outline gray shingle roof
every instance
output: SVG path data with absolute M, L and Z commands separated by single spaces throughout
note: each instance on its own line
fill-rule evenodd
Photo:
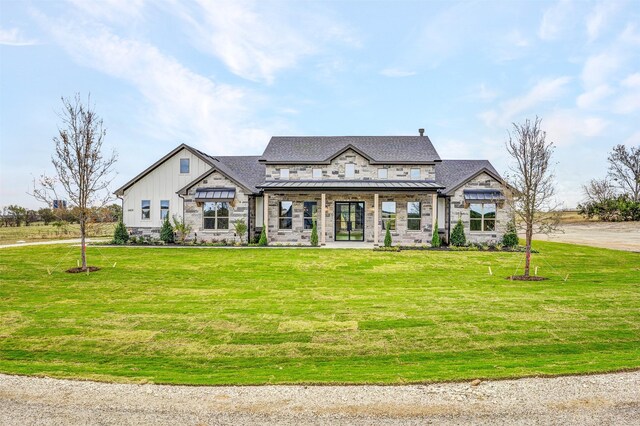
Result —
M 258 156 L 218 156 L 214 157 L 198 151 L 208 159 L 212 165 L 222 172 L 254 192 L 256 193 L 260 191 L 256 186 L 264 181 L 266 170 L 266 166 L 258 161 L 262 157 Z
M 281 181 L 266 181 L 259 186 L 262 188 L 295 189 L 336 189 L 359 190 L 369 189 L 388 190 L 436 190 L 442 187 L 436 183 L 431 181 L 416 181 L 404 180 L 400 181 L 362 180 L 294 180 Z
M 374 163 L 408 164 L 413 163 L 431 163 L 440 161 L 440 157 L 427 136 L 307 136 L 284 137 L 272 137 L 262 156 L 263 161 L 274 163 L 327 163 L 335 156 L 350 147 L 367 157 Z
M 442 162 L 436 164 L 435 168 L 436 172 L 436 181 L 446 188 L 442 191 L 446 193 L 458 186 L 471 177 L 482 170 L 485 169 L 501 178 L 499 174 L 488 160 L 442 160 Z

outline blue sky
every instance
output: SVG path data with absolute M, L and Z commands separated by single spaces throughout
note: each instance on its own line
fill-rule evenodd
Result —
M 500 172 L 506 172 L 509 162 L 504 146 L 511 122 L 541 116 L 549 139 L 557 145 L 555 156 L 559 199 L 569 208 L 581 200 L 580 185 L 592 178 L 606 176 L 606 155 L 615 144 L 640 145 L 640 3 L 636 1 L 420 2 L 195 1 L 191 2 L 130 0 L 1 1 L 0 9 L 0 205 L 16 203 L 38 208 L 38 203 L 26 194 L 34 177 L 51 172 L 50 158 L 59 121 L 60 97 L 90 93 L 109 133 L 105 145 L 119 152 L 114 189 L 183 141 L 210 154 L 260 154 L 272 135 L 413 135 L 423 126 L 443 159 L 489 159 Z

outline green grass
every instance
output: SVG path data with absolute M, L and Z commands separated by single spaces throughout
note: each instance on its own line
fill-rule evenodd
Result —
M 33 223 L 28 226 L 12 227 L 0 227 L 0 244 L 14 244 L 18 241 L 34 242 L 43 241 L 80 238 L 80 231 L 79 224 L 67 224 L 61 227 L 51 225 L 45 225 L 42 223 Z M 116 223 L 95 223 L 88 226 L 87 233 L 87 237 L 112 237 Z
M 0 372 L 113 381 L 201 384 L 326 383 L 402 383 L 600 372 L 640 368 L 640 254 L 553 243 L 537 243 L 533 263 L 551 280 L 540 282 L 513 282 L 506 279 L 522 261 L 523 253 L 454 252 L 409 251 L 396 253 L 362 250 L 264 249 L 88 248 L 90 263 L 104 268 L 93 274 L 65 274 L 63 268 L 74 266 L 78 249 L 61 246 L 20 247 L 0 250 Z

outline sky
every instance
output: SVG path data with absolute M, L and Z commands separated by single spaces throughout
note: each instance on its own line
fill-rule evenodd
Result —
M 443 159 L 489 159 L 500 173 L 508 172 L 510 161 L 505 146 L 512 123 L 540 116 L 549 141 L 556 145 L 553 157 L 558 199 L 569 209 L 582 200 L 581 184 L 607 174 L 607 155 L 616 144 L 640 145 L 640 1 L 278 1 L 76 0 L 60 1 L 0 0 L 0 207 L 15 203 L 35 209 L 43 206 L 27 194 L 38 176 L 53 173 L 51 158 L 60 121 L 61 97 L 91 96 L 96 112 L 103 118 L 107 133 L 103 149 L 119 153 L 112 188 L 119 187 L 182 142 L 213 155 L 259 155 L 273 135 L 415 135 L 423 127 Z

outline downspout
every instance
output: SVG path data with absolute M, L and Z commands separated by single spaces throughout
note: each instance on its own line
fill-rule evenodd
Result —
M 250 238 L 251 234 L 251 202 L 252 198 L 255 202 L 255 195 L 250 195 L 249 197 L 248 195 L 247 222 L 247 245 L 251 242 Z
M 447 241 L 450 245 L 451 227 L 451 214 L 450 197 L 446 195 L 445 202 L 445 208 L 447 209 L 448 213 L 448 218 Z

